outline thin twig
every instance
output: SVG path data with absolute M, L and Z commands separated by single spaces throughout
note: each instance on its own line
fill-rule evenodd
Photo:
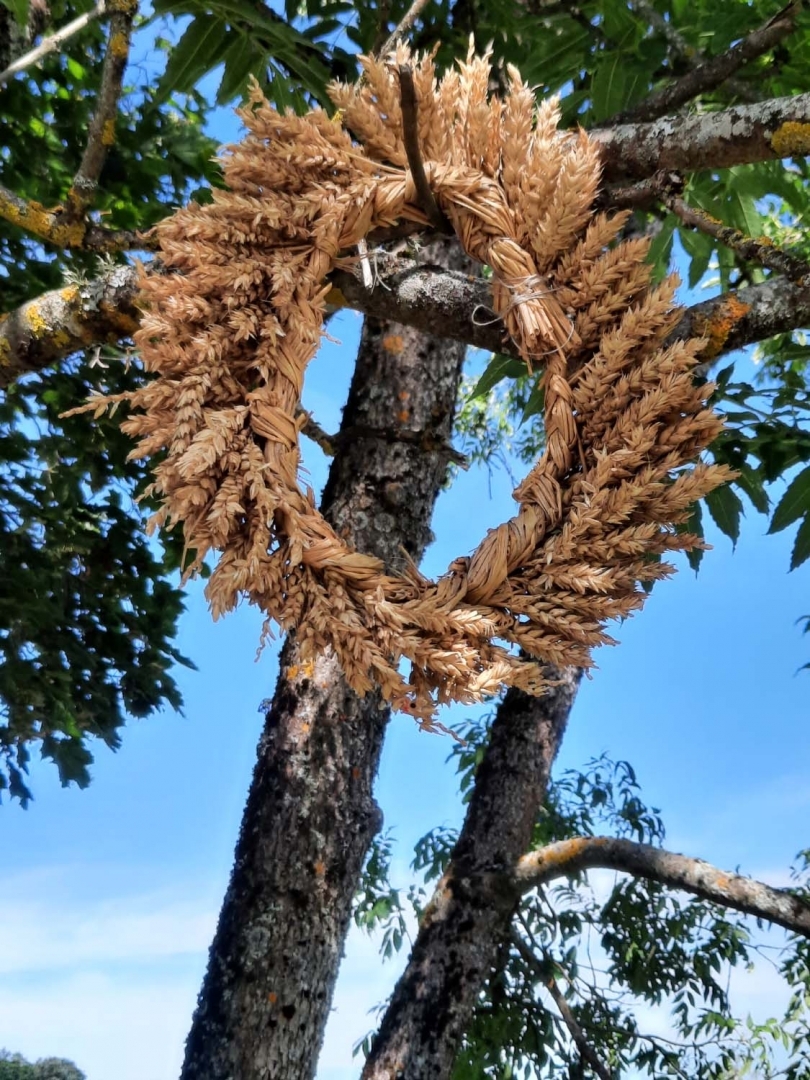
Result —
M 95 8 L 81 15 L 53 33 L 43 38 L 40 44 L 10 64 L 4 71 L 0 72 L 0 86 L 4 85 L 14 76 L 34 65 L 51 53 L 59 50 L 64 43 L 80 32 L 93 20 L 102 16 L 105 11 L 105 0 L 99 0 Z
M 662 34 L 675 55 L 690 68 L 696 67 L 706 59 L 702 52 L 690 44 L 668 19 L 658 12 L 648 0 L 631 0 L 629 6 L 647 20 L 650 27 Z M 729 87 L 742 100 L 751 102 L 758 100 L 758 95 L 745 83 L 735 79 L 729 81 Z
M 739 230 L 725 225 L 701 209 L 690 206 L 680 194 L 663 194 L 662 203 L 687 227 L 707 234 L 730 249 L 741 259 L 755 262 L 797 283 L 810 281 L 810 263 L 777 247 L 766 237 L 752 238 Z
M 422 10 L 427 4 L 429 0 L 414 0 L 411 6 L 377 53 L 379 57 L 383 58 L 395 48 L 398 43 L 411 29 Z
M 546 953 L 546 965 L 542 964 L 529 947 L 515 932 L 512 936 L 513 943 L 523 959 L 539 978 L 549 993 L 573 1040 L 581 1057 L 601 1080 L 613 1080 L 610 1072 L 590 1045 L 567 1000 L 559 988 L 553 975 L 546 970 L 550 959 Z
M 334 457 L 336 451 L 335 446 L 336 437 L 327 433 L 314 419 L 312 414 L 301 408 L 299 408 L 296 415 L 299 416 L 303 415 L 306 419 L 301 429 L 302 433 L 316 444 L 324 453 L 327 457 Z
M 129 56 L 133 21 L 137 11 L 137 0 L 109 0 L 110 23 L 107 49 L 104 61 L 96 111 L 90 123 L 87 142 L 81 162 L 66 199 L 65 217 L 73 222 L 81 220 L 94 199 L 100 176 L 110 147 L 115 142 L 115 125 L 124 74 Z
M 797 17 L 801 7 L 799 0 L 794 0 L 773 17 L 723 54 L 702 60 L 685 75 L 647 97 L 644 101 L 610 118 L 605 125 L 652 121 L 671 112 L 702 94 L 717 88 L 743 66 L 766 53 L 785 38 L 795 31 Z M 671 30 L 670 24 L 663 20 L 669 34 Z
M 398 67 L 400 83 L 403 132 L 403 140 L 409 167 L 414 181 L 419 205 L 424 212 L 430 224 L 439 231 L 450 235 L 453 231 L 447 219 L 439 207 L 431 190 L 425 171 L 419 147 L 418 132 L 418 109 L 412 71 L 408 65 L 403 64 Z

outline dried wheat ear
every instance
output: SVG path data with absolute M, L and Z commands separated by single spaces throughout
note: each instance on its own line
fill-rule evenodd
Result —
M 474 57 L 437 80 L 431 57 L 413 58 L 401 46 L 392 65 L 366 58 L 361 83 L 330 87 L 339 114 L 279 115 L 255 89 L 240 115 L 249 132 L 222 160 L 227 188 L 214 191 L 212 205 L 189 205 L 157 226 L 160 261 L 168 273 L 142 275 L 144 318 L 136 338 L 146 369 L 158 376 L 132 394 L 124 430 L 139 441 L 132 457 L 160 455 L 150 490 L 163 501 L 149 528 L 181 522 L 194 570 L 212 549 L 221 553 L 206 590 L 215 617 L 232 609 L 244 595 L 284 629 L 295 628 L 306 656 L 334 648 L 351 687 L 362 695 L 376 685 L 395 708 L 407 709 L 430 728 L 438 703 L 478 701 L 506 684 L 537 694 L 544 690 L 543 664 L 590 666 L 593 647 L 610 641 L 604 624 L 642 607 L 645 584 L 673 572 L 658 556 L 701 544 L 681 527 L 695 501 L 731 477 L 726 468 L 693 462 L 722 427 L 706 403 L 712 385 L 694 386 L 692 372 L 701 341 L 665 342 L 679 319 L 672 278 L 652 288 L 645 239 L 616 242 L 627 215 L 593 213 L 600 171 L 597 150 L 584 133 L 559 132 L 556 100 L 540 103 L 513 69 L 506 98 L 489 96 L 489 60 Z M 351 549 L 330 527 L 298 483 L 300 419 L 296 415 L 306 367 L 320 343 L 329 271 L 372 230 L 404 222 L 424 223 L 403 144 L 397 64 L 411 64 L 418 105 L 418 142 L 431 190 L 468 254 L 493 270 L 492 306 L 528 364 L 544 369 L 546 450 L 514 493 L 518 511 L 435 583 L 411 568 L 403 577 L 387 573 L 381 561 Z M 399 673 L 403 656 L 412 662 L 409 677 Z

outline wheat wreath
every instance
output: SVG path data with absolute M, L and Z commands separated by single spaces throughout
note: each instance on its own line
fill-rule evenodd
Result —
M 284 629 L 294 628 L 306 656 L 331 646 L 358 694 L 378 685 L 384 698 L 430 725 L 438 703 L 477 701 L 505 684 L 543 692 L 542 662 L 590 666 L 592 647 L 609 641 L 604 624 L 643 605 L 643 585 L 672 572 L 659 555 L 701 543 L 682 527 L 694 502 L 731 476 L 726 468 L 693 461 L 721 430 L 721 420 L 705 405 L 712 385 L 696 386 L 691 375 L 701 341 L 664 342 L 678 321 L 673 277 L 652 288 L 646 238 L 615 242 L 628 215 L 593 213 L 600 173 L 598 151 L 584 133 L 559 132 L 557 101 L 537 103 L 514 69 L 504 99 L 491 95 L 489 59 L 472 57 L 437 81 L 432 57 L 413 59 L 402 45 L 389 62 L 366 58 L 360 83 L 329 88 L 338 114 L 279 115 L 255 88 L 240 115 L 249 132 L 222 160 L 227 190 L 215 190 L 210 206 L 189 205 L 156 227 L 163 273 L 143 273 L 143 320 L 136 338 L 146 369 L 157 376 L 132 394 L 124 430 L 139 440 L 133 458 L 161 454 L 151 489 L 163 501 L 149 528 L 182 522 L 193 573 L 212 549 L 222 553 L 205 590 L 215 617 L 232 609 L 244 595 Z M 404 146 L 398 66 L 411 64 L 419 150 L 430 194 L 469 255 L 492 270 L 492 306 L 528 365 L 543 369 L 546 450 L 514 493 L 518 513 L 488 534 L 471 556 L 457 558 L 438 581 L 428 580 L 412 565 L 400 577 L 387 572 L 379 560 L 351 549 L 319 514 L 312 491 L 299 486 L 300 399 L 305 371 L 322 337 L 328 274 L 374 230 L 404 222 L 428 224 Z M 90 403 L 100 409 L 119 399 Z

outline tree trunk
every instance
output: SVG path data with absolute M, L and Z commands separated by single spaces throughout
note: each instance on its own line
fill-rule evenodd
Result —
M 314 1074 L 363 860 L 382 818 L 371 793 L 389 713 L 373 694 L 361 700 L 347 688 L 333 654 L 319 655 L 313 667 L 300 664 L 294 639 L 282 649 L 279 681 L 258 750 L 258 760 L 242 823 L 234 865 L 186 1049 L 182 1080 L 309 1080 Z M 323 497 L 323 511 L 335 528 L 362 552 L 382 557 L 389 568 L 401 567 L 403 547 L 417 562 L 431 538 L 429 522 L 448 459 L 441 446 L 449 442 L 464 348 L 403 327 L 366 320 L 337 450 Z M 429 256 L 450 269 L 468 265 L 456 245 L 444 244 Z M 397 441 L 397 432 L 412 433 L 407 441 Z
M 443 1080 L 450 1076 L 464 1030 L 470 1020 L 479 993 L 496 960 L 497 951 L 507 937 L 516 905 L 513 891 L 496 892 L 487 884 L 498 871 L 509 872 L 530 846 L 533 828 L 546 793 L 551 766 L 558 750 L 582 673 L 574 668 L 548 671 L 558 683 L 543 697 L 533 698 L 515 689 L 509 690 L 497 712 L 486 753 L 478 772 L 464 825 L 446 870 L 424 914 L 408 965 L 394 992 L 362 1074 L 363 1080 Z

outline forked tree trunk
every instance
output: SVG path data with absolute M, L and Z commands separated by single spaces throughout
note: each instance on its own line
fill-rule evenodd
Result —
M 373 695 L 360 700 L 346 687 L 333 654 L 320 655 L 312 671 L 299 664 L 294 640 L 282 649 L 280 677 L 258 750 L 258 760 L 243 819 L 233 869 L 187 1045 L 182 1080 L 310 1080 L 314 1076 L 362 863 L 381 818 L 372 793 L 388 713 Z M 335 528 L 361 551 L 381 557 L 391 569 L 402 565 L 402 547 L 418 562 L 430 538 L 430 518 L 447 463 L 446 453 L 430 448 L 449 440 L 465 346 L 429 337 L 405 327 L 366 320 L 342 428 L 343 433 L 324 494 L 323 511 Z M 467 265 L 457 247 L 443 246 L 428 253 L 448 269 Z M 396 441 L 396 431 L 425 432 L 424 440 Z

